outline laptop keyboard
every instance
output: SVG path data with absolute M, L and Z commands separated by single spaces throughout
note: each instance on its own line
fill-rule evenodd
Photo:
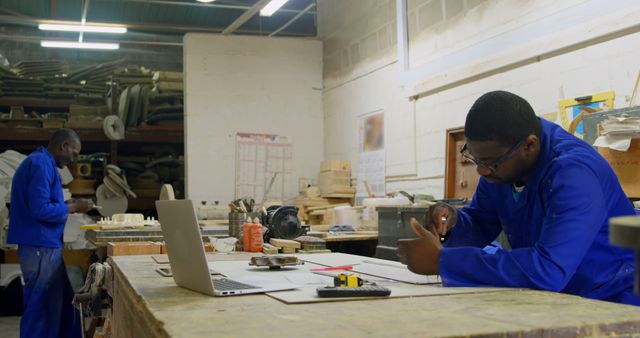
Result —
M 211 281 L 213 281 L 214 289 L 217 290 L 222 291 L 237 290 L 252 289 L 256 289 L 259 287 L 257 287 L 239 282 L 228 279 L 215 279 Z

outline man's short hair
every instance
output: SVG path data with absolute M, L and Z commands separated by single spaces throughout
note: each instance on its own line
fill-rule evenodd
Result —
M 59 145 L 65 142 L 72 141 L 70 142 L 80 143 L 80 138 L 74 130 L 66 128 L 62 128 L 55 131 L 52 135 L 49 142 L 50 145 Z
M 525 99 L 515 94 L 505 91 L 492 91 L 483 95 L 475 101 L 466 118 L 465 126 L 464 130 L 466 139 L 473 141 L 496 141 L 502 146 L 508 147 L 513 145 L 531 135 L 540 136 L 541 124 L 532 107 Z

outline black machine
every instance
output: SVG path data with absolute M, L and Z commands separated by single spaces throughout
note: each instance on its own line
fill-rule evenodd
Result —
M 298 216 L 298 208 L 294 206 L 271 206 L 266 209 L 266 215 L 263 214 L 262 223 L 267 229 L 264 234 L 264 239 L 267 244 L 270 238 L 293 239 L 306 234 L 308 230 L 308 226 L 302 226 Z

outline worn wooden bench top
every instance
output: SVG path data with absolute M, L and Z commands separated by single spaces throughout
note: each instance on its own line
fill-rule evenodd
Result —
M 640 336 L 640 308 L 592 300 L 563 294 L 529 290 L 509 290 L 502 292 L 481 292 L 468 294 L 292 305 L 287 305 L 266 295 L 255 295 L 215 298 L 177 287 L 172 278 L 162 277 L 155 272 L 157 265 L 150 256 L 122 256 L 109 259 L 114 269 L 114 311 L 113 326 L 115 337 L 167 336 L 178 337 L 242 337 L 246 336 L 323 337 L 383 336 L 388 337 L 415 336 L 590 336 L 604 336 L 609 335 Z

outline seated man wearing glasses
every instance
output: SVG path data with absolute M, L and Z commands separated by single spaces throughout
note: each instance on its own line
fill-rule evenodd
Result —
M 466 144 L 462 150 L 463 157 L 477 165 L 477 171 L 481 176 L 475 195 L 470 205 L 458 210 L 443 204 L 432 206 L 425 217 L 425 228 L 412 219 L 412 225 L 419 238 L 398 241 L 398 255 L 411 271 L 422 274 L 440 274 L 445 286 L 491 286 L 541 289 L 578 295 L 590 298 L 629 304 L 640 305 L 640 297 L 634 295 L 632 289 L 635 266 L 632 251 L 613 246 L 609 242 L 608 218 L 634 214 L 633 206 L 625 195 L 614 172 L 606 161 L 587 143 L 571 135 L 555 124 L 538 118 L 527 101 L 510 92 L 496 91 L 483 95 L 473 104 L 466 118 L 465 129 Z M 505 233 L 512 250 L 499 249 L 489 252 L 481 249 L 496 239 L 501 231 Z M 442 248 L 439 238 L 448 233 Z

